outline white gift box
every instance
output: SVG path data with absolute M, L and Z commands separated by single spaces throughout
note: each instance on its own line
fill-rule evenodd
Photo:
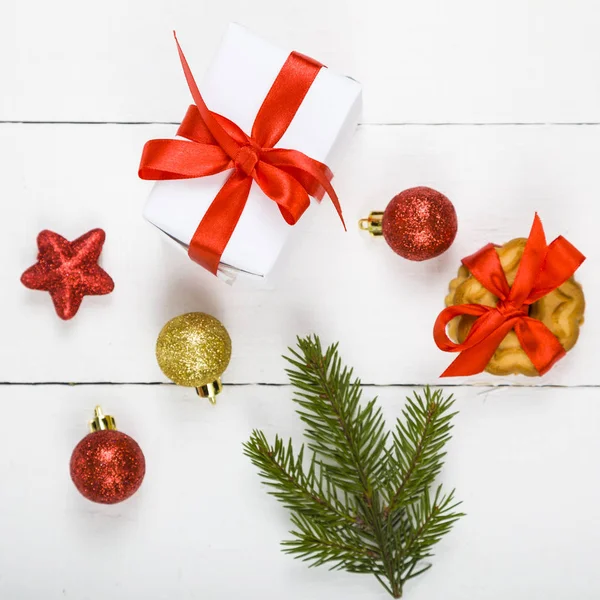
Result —
M 230 24 L 215 58 L 199 87 L 209 109 L 230 119 L 248 134 L 261 105 L 290 52 L 275 47 L 237 24 Z M 361 101 L 361 85 L 354 80 L 322 67 L 290 125 L 276 147 L 294 149 L 333 168 L 347 145 L 358 123 Z M 276 203 L 267 197 L 254 181 L 248 200 L 237 226 L 221 258 L 219 273 L 221 277 L 233 279 L 239 274 L 255 277 L 265 277 L 272 268 L 290 233 L 291 226 L 285 222 Z M 232 171 L 228 170 L 218 174 L 194 179 L 157 181 L 145 205 L 144 217 L 176 242 L 186 251 L 200 221 Z M 181 106 L 183 115 L 188 106 Z M 314 210 L 314 200 L 308 210 Z M 326 195 L 322 202 L 330 201 Z

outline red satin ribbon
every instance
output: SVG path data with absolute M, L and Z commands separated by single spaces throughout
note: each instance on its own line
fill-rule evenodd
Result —
M 310 205 L 309 195 L 320 200 L 327 192 L 344 224 L 338 197 L 329 182 L 333 176 L 327 166 L 295 150 L 274 148 L 287 129 L 322 66 L 314 60 L 294 52 L 287 59 L 266 97 L 256 116 L 250 136 L 246 135 L 237 125 L 221 115 L 210 111 L 203 100 L 181 48 L 175 37 L 183 70 L 195 104 L 190 107 L 176 135 L 190 141 L 167 139 L 151 140 L 145 144 L 138 175 L 143 179 L 160 180 L 198 178 L 233 169 L 232 173 L 204 215 L 189 245 L 189 256 L 210 271 L 216 274 L 223 253 L 235 229 L 246 204 L 253 180 L 257 183 L 264 193 L 278 205 L 283 217 L 288 224 L 294 225 Z
M 461 352 L 441 376 L 465 376 L 479 373 L 484 370 L 497 348 L 508 332 L 514 329 L 522 348 L 530 359 L 541 376 L 545 373 L 566 353 L 556 337 L 541 321 L 528 317 L 529 306 L 561 285 L 570 278 L 586 258 L 563 237 L 559 236 L 548 247 L 541 221 L 536 213 L 529 237 L 512 288 L 508 283 L 494 245 L 489 244 L 474 254 L 462 260 L 463 264 L 484 287 L 498 297 L 497 307 L 469 304 L 448 307 L 441 312 L 434 325 L 434 340 L 442 351 Z M 454 318 L 463 315 L 470 315 L 478 317 L 464 342 L 460 344 L 453 342 L 446 333 L 447 324 Z

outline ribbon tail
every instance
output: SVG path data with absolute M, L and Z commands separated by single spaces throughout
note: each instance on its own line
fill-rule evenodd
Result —
M 331 200 L 346 232 L 347 230 L 338 196 L 330 182 L 333 177 L 331 170 L 324 164 L 307 156 L 299 151 L 286 149 L 269 149 L 264 152 L 264 159 L 271 165 L 285 171 L 290 168 L 302 171 L 309 177 L 313 179 L 319 186 L 323 188 Z
M 333 187 L 330 183 L 327 177 L 323 174 L 319 172 L 317 178 L 332 202 L 341 221 L 345 232 L 347 229 L 343 215 L 341 205 L 338 197 Z
M 548 328 L 544 323 L 538 320 L 527 317 L 519 320 L 514 329 L 522 348 L 529 358 L 540 375 L 542 375 L 549 371 L 555 363 L 567 354 L 558 339 Z
M 255 168 L 254 179 L 263 192 L 277 204 L 284 220 L 290 225 L 295 225 L 310 205 L 310 200 L 307 192 L 300 182 L 283 170 L 264 161 L 260 161 Z
M 252 178 L 238 171 L 234 171 L 217 195 L 205 214 L 196 231 L 190 243 L 188 251 L 189 257 L 216 276 L 222 255 L 237 225 L 246 204 L 249 195 L 252 182 Z
M 229 157 L 234 158 L 239 148 L 238 145 L 217 121 L 207 106 L 200 92 L 179 42 L 176 33 L 173 32 L 180 60 L 191 95 L 206 126 L 221 148 L 227 153 Z
M 548 248 L 543 227 L 540 218 L 536 212 L 534 219 L 523 253 L 521 257 L 515 278 L 507 300 L 517 306 L 522 306 L 530 294 L 540 274 L 541 269 L 547 256 Z
M 584 261 L 585 257 L 582 253 L 563 237 L 559 236 L 549 245 L 544 264 L 526 301 L 529 304 L 533 303 L 560 286 L 570 278 Z

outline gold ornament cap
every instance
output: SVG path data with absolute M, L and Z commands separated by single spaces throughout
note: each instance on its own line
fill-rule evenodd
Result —
M 222 384 L 220 378 L 208 384 L 202 386 L 196 387 L 196 391 L 198 395 L 203 398 L 207 398 L 212 404 L 216 404 L 216 396 L 221 393 L 222 389 Z
M 196 388 L 199 395 L 207 398 L 214 404 L 216 396 L 223 389 L 219 378 L 228 366 L 231 356 L 231 339 L 226 329 L 219 320 L 205 313 L 193 312 L 178 316 L 166 323 L 158 337 L 156 347 L 156 358 L 161 369 L 166 376 L 178 385 Z
M 364 231 L 368 231 L 372 236 L 378 237 L 383 235 L 383 229 L 382 225 L 384 212 L 382 211 L 372 211 L 367 218 L 363 218 L 359 220 L 358 224 L 360 229 Z
M 116 423 L 114 418 L 110 415 L 105 415 L 101 407 L 96 405 L 94 413 L 94 420 L 89 421 L 89 428 L 92 433 L 104 430 L 116 430 Z

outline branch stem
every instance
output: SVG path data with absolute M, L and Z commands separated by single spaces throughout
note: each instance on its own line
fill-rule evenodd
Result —
M 325 500 L 320 496 L 314 494 L 308 487 L 304 487 L 301 483 L 286 470 L 284 465 L 283 465 L 277 461 L 271 452 L 267 452 L 263 454 L 271 463 L 276 468 L 278 473 L 284 478 L 302 495 L 330 511 L 334 516 L 344 521 L 349 525 L 354 525 L 355 521 L 352 517 L 339 511 L 330 503 Z
M 395 506 L 408 484 L 412 475 L 420 461 L 425 447 L 425 440 L 429 435 L 429 431 L 434 419 L 435 411 L 430 409 L 427 413 L 426 421 L 415 452 L 401 484 L 396 491 L 390 500 L 388 509 L 390 513 L 393 512 Z
M 324 364 L 322 355 L 319 351 L 319 359 L 315 365 L 321 384 L 325 391 L 326 398 L 337 417 L 342 433 L 349 447 L 360 482 L 362 486 L 367 509 L 364 513 L 364 520 L 371 528 L 375 536 L 380 558 L 391 586 L 394 597 L 401 597 L 395 594 L 401 594 L 401 588 L 396 580 L 396 570 L 393 564 L 393 557 L 389 555 L 384 533 L 381 511 L 375 510 L 373 501 L 376 500 L 379 505 L 378 498 L 374 498 L 373 486 L 367 474 L 364 470 L 359 457 L 359 452 L 350 429 L 346 424 L 345 418 L 334 400 L 336 396 L 335 391 L 331 389 L 326 367 Z

